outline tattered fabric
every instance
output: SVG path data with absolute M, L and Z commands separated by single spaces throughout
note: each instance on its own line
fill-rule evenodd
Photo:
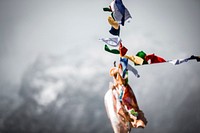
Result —
M 106 45 L 105 44 L 104 50 L 111 53 L 115 54 L 119 54 L 120 53 L 119 50 L 115 49 L 111 49 Z
M 128 58 L 130 60 L 136 64 L 141 65 L 142 65 L 144 60 L 140 57 L 132 55 L 125 55 L 124 57 Z
M 111 38 L 102 38 L 98 40 L 100 40 L 111 46 L 116 47 L 120 44 L 121 40 L 119 37 L 113 37 Z
M 124 24 L 127 20 L 127 22 L 132 18 L 129 12 L 122 2 L 121 0 L 114 0 L 111 4 L 111 8 L 113 12 L 113 16 L 115 20 L 116 21 L 124 26 Z
M 120 25 L 118 29 L 116 29 L 112 27 L 111 28 L 109 31 L 110 33 L 111 34 L 115 36 L 119 36 L 120 34 Z
M 161 57 L 157 56 L 154 54 L 148 54 L 150 55 L 146 55 L 145 58 L 148 63 L 148 60 L 150 60 L 150 64 L 157 63 L 167 62 L 165 61 L 166 60 Z

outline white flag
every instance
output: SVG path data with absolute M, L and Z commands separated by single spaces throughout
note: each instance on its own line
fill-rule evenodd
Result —
M 120 44 L 121 40 L 119 37 L 114 37 L 112 38 L 102 38 L 98 40 L 100 40 L 111 46 L 116 47 Z

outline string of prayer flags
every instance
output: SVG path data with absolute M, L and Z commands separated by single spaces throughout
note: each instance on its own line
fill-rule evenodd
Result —
M 131 71 L 138 79 L 140 76 L 134 66 L 129 64 L 129 60 L 133 62 L 134 65 L 138 67 L 138 66 L 149 65 L 160 63 L 171 63 L 177 65 L 187 62 L 191 60 L 195 60 L 200 63 L 200 56 L 193 55 L 189 57 L 182 59 L 167 60 L 159 56 L 154 53 L 150 54 L 146 54 L 144 51 L 140 51 L 135 54 L 128 54 L 128 49 L 122 44 L 122 40 L 120 37 L 120 26 L 123 27 L 125 23 L 130 21 L 132 18 L 130 13 L 121 0 L 113 0 L 109 6 L 110 7 L 104 7 L 102 11 L 111 13 L 107 20 L 111 27 L 109 33 L 114 37 L 107 38 L 103 38 L 99 39 L 104 43 L 104 50 L 115 55 L 119 56 L 119 63 L 120 64 L 116 65 L 116 60 L 114 63 L 114 67 L 111 68 L 109 72 L 110 76 L 113 77 L 113 82 L 109 84 L 109 89 L 105 95 L 104 100 L 107 113 L 113 128 L 114 133 L 129 133 L 132 128 L 145 128 L 147 121 L 142 110 L 141 111 L 139 107 L 134 93 L 128 82 L 128 71 Z M 113 46 L 115 48 L 109 48 Z

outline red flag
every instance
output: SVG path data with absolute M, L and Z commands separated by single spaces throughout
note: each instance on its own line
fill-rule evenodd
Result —
M 127 55 L 126 54 L 128 50 L 127 48 L 123 46 L 121 42 L 120 43 L 119 49 L 120 53 L 121 56 Z
M 151 55 L 146 55 L 146 57 L 145 58 L 148 63 L 148 60 L 150 60 L 150 64 L 157 63 L 167 62 L 165 61 L 166 60 L 161 57 L 159 57 L 154 54 L 149 54 Z

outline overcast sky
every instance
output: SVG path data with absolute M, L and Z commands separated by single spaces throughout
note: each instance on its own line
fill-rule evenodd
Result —
M 108 73 L 110 68 L 113 64 L 114 60 L 118 61 L 118 56 L 108 53 L 103 50 L 104 44 L 97 39 L 103 37 L 112 37 L 109 33 L 110 26 L 107 21 L 107 17 L 111 14 L 102 11 L 102 8 L 108 6 L 112 0 L 90 0 L 86 1 L 76 0 L 71 1 L 63 0 L 45 0 L 41 1 L 37 0 L 0 0 L 0 7 L 0 100 L 0 129 L 5 132 L 58 132 L 80 132 L 84 133 L 91 132 L 112 132 L 111 126 L 106 114 L 103 102 L 103 98 L 108 88 L 109 81 L 113 81 Z M 195 60 L 190 62 L 176 66 L 167 63 L 158 65 L 140 66 L 136 67 L 141 77 L 136 79 L 133 74 L 129 74 L 130 84 L 138 100 L 139 105 L 147 117 L 148 123 L 147 127 L 143 130 L 138 129 L 131 131 L 140 133 L 144 132 L 148 133 L 171 132 L 196 132 L 200 131 L 199 125 L 200 123 L 200 99 L 198 95 L 200 92 L 200 69 L 199 64 Z M 133 19 L 123 27 L 121 27 L 121 38 L 123 43 L 128 49 L 128 54 L 134 55 L 139 51 L 143 50 L 148 54 L 154 53 L 168 60 L 189 57 L 193 54 L 200 55 L 199 45 L 200 39 L 200 0 L 194 0 L 123 0 L 123 2 L 130 12 Z M 76 113 L 72 115 L 74 109 Z

